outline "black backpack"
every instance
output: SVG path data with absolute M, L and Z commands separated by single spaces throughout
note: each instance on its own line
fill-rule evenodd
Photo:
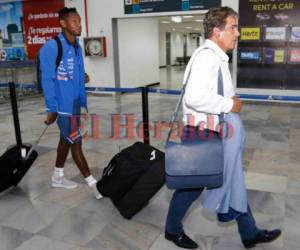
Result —
M 40 61 L 39 54 L 40 56 L 39 52 L 36 57 L 36 70 L 37 88 L 39 93 L 43 92 L 42 91 L 42 82 L 41 84 L 42 74 L 40 68 Z M 58 51 L 56 59 L 56 66 L 55 71 L 56 71 L 59 65 L 62 58 L 62 45 L 61 41 L 58 36 L 56 36 L 52 38 L 56 41 L 57 45 Z

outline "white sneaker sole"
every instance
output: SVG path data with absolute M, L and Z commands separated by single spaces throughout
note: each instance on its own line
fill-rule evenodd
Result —
M 51 185 L 52 187 L 57 188 L 73 189 L 74 189 L 78 187 L 78 185 L 68 186 L 66 186 L 60 183 L 53 183 L 52 181 Z
M 95 198 L 98 200 L 102 199 L 103 197 L 100 193 L 99 195 L 95 195 Z

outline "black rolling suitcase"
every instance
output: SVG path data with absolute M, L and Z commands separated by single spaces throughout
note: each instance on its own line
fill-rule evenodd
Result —
M 15 131 L 17 144 L 10 147 L 0 158 L 0 192 L 1 192 L 12 186 L 16 186 L 21 180 L 36 159 L 38 155 L 34 148 L 29 145 L 23 145 L 22 142 L 19 122 L 18 113 L 17 103 L 15 91 L 15 87 L 14 83 L 9 83 L 11 102 L 12 110 L 13 114 Z M 46 127 L 40 137 L 36 143 L 36 145 L 43 134 L 46 130 Z
M 113 203 L 124 218 L 129 219 L 142 209 L 159 189 L 164 185 L 164 153 L 161 151 L 147 144 L 141 142 L 137 142 L 115 155 L 103 172 L 102 178 L 98 181 L 97 186 L 98 190 L 103 196 L 110 197 Z

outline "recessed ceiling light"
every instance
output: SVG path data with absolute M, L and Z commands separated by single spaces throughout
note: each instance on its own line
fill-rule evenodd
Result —
M 196 20 L 194 21 L 196 22 L 203 22 L 203 20 L 198 20 L 200 19 Z
M 176 29 L 174 28 L 171 30 L 176 31 Z
M 187 16 L 183 16 L 183 18 L 193 18 L 195 16 L 188 15 Z
M 195 28 L 195 30 L 200 30 L 198 31 L 202 30 L 199 28 Z
M 192 27 L 184 27 L 187 29 L 192 29 Z
M 181 23 L 182 21 L 182 20 L 181 16 L 173 16 L 172 15 L 171 20 L 176 23 Z
M 161 21 L 161 23 L 167 24 L 168 23 L 172 23 L 169 21 Z

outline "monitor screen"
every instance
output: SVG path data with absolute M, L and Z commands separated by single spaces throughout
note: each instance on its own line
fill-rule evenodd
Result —
M 265 40 L 285 40 L 286 38 L 286 27 L 266 27 L 265 30 Z

